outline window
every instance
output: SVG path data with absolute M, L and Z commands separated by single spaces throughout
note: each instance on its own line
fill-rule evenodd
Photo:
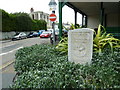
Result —
M 40 14 L 40 18 L 42 18 L 42 14 Z
M 32 19 L 34 19 L 34 14 L 32 14 Z
M 44 14 L 44 19 L 45 21 L 46 17 Z

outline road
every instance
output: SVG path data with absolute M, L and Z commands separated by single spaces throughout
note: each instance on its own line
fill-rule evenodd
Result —
M 12 84 L 12 80 L 16 72 L 14 70 L 14 66 L 13 68 L 15 58 L 15 54 L 18 49 L 25 47 L 31 46 L 37 44 L 50 44 L 50 39 L 48 38 L 42 38 L 36 37 L 34 38 L 29 38 L 21 40 L 6 42 L 7 43 L 2 43 L 2 46 L 0 46 L 0 51 L 2 51 L 0 54 L 0 59 L 2 59 L 2 65 L 1 63 L 0 67 L 2 78 L 2 80 L 1 79 L 0 81 L 2 81 L 2 89 L 3 88 L 8 88 L 9 85 Z

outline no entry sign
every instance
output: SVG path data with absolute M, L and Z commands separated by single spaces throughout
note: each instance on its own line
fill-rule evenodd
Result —
M 50 22 L 51 21 L 55 21 L 57 17 L 56 16 L 55 14 L 50 14 L 49 17 Z

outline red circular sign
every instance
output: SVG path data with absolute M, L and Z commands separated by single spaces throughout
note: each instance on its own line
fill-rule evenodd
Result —
M 55 14 L 50 14 L 49 17 L 50 22 L 51 21 L 55 21 L 57 17 L 56 16 Z

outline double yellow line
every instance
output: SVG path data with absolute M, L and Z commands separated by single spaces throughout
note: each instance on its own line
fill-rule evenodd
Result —
M 3 69 L 13 63 L 15 60 L 11 60 L 13 61 L 10 61 L 1 66 L 0 65 L 0 70 Z

